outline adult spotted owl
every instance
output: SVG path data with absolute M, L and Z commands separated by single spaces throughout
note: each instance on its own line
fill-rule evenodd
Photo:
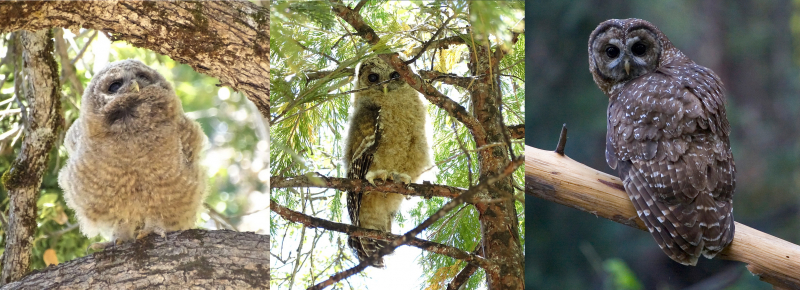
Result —
M 427 167 L 431 166 L 430 149 L 426 138 L 426 110 L 419 93 L 400 78 L 398 73 L 377 56 L 362 61 L 356 68 L 355 87 L 360 90 L 355 92 L 352 99 L 349 127 L 344 150 L 344 159 L 347 169 L 347 177 L 353 179 L 365 179 L 374 185 L 374 180 L 391 180 L 406 184 L 416 181 Z M 404 195 L 388 192 L 361 191 L 348 191 L 347 196 L 348 212 L 352 223 L 356 226 L 390 232 L 393 218 L 399 210 Z M 377 251 L 386 246 L 389 242 L 351 236 L 347 242 L 361 261 L 368 261 Z M 372 266 L 383 267 L 383 258 L 372 262 Z
M 676 48 L 659 29 L 649 22 L 638 19 L 613 19 L 601 23 L 591 34 L 588 47 L 590 70 L 597 85 L 609 98 L 606 146 L 606 160 L 611 168 L 616 169 L 637 212 L 661 248 L 670 258 L 684 265 L 695 265 L 700 255 L 711 259 L 732 241 L 734 234 L 732 200 L 735 184 L 735 169 L 729 141 L 730 127 L 726 117 L 724 92 L 720 78 L 709 69 L 696 64 Z
M 199 161 L 199 154 L 206 139 L 198 123 L 186 117 L 179 100 L 169 83 L 158 72 L 135 60 L 123 60 L 109 65 L 97 73 L 86 88 L 82 101 L 79 117 L 66 133 L 65 146 L 70 157 L 59 175 L 59 184 L 63 188 L 67 205 L 74 210 L 82 232 L 90 238 L 100 234 L 112 242 L 92 245 L 95 248 L 102 248 L 114 242 L 118 243 L 156 233 L 162 236 L 168 231 L 183 230 L 193 227 L 204 198 L 205 181 Z

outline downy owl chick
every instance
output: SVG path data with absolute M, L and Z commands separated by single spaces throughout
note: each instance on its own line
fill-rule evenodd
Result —
M 726 117 L 724 92 L 720 78 L 709 69 L 695 63 L 674 47 L 664 34 L 652 24 L 640 19 L 613 19 L 601 23 L 591 34 L 588 47 L 590 70 L 598 86 L 609 98 L 606 145 L 606 159 L 611 168 L 616 169 L 637 212 L 661 248 L 670 258 L 684 265 L 695 265 L 700 254 L 711 259 L 732 241 L 734 234 L 734 222 L 732 205 L 735 183 L 735 169 L 729 141 L 730 127 Z
M 375 56 L 362 61 L 356 68 L 356 89 L 363 89 L 354 93 L 351 104 L 350 119 L 344 151 L 344 157 L 349 179 L 365 179 L 372 183 L 377 179 L 388 179 L 406 184 L 417 181 L 424 170 L 431 166 L 430 148 L 426 138 L 426 110 L 419 93 L 400 78 L 399 74 L 379 57 Z M 352 223 L 357 226 L 391 232 L 392 219 L 397 213 L 405 196 L 390 192 L 360 192 L 348 191 L 347 196 L 347 206 Z M 360 261 L 366 261 L 389 242 L 357 237 L 350 237 L 347 244 L 354 249 Z M 383 267 L 383 259 L 374 261 L 373 266 Z
M 83 96 L 79 117 L 66 133 L 65 146 L 70 157 L 59 175 L 59 184 L 63 188 L 67 205 L 75 211 L 81 230 L 88 238 L 100 234 L 112 242 L 93 245 L 94 248 L 101 248 L 114 242 L 118 243 L 156 233 L 163 237 L 165 232 L 188 229 L 193 227 L 205 196 L 205 180 L 198 155 L 207 139 L 198 123 L 186 117 L 179 100 L 169 83 L 160 74 L 137 60 L 125 60 L 112 63 L 96 74 L 87 87 Z

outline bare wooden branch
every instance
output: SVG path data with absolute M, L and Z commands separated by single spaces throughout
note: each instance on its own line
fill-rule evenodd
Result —
M 47 160 L 63 122 L 60 100 L 60 87 L 58 77 L 58 66 L 53 55 L 54 51 L 53 34 L 48 28 L 37 32 L 22 31 L 19 36 L 22 44 L 23 70 L 25 76 L 22 86 L 24 90 L 24 97 L 28 105 L 21 111 L 30 110 L 23 119 L 25 136 L 20 152 L 9 170 L 3 174 L 2 181 L 10 199 L 5 250 L 3 257 L 2 285 L 17 280 L 30 271 L 30 255 L 34 233 L 36 228 L 37 207 L 36 203 L 43 175 L 47 167 Z M 19 96 L 22 92 L 18 89 L 15 93 Z
M 300 176 L 290 177 L 274 176 L 270 177 L 271 184 L 271 188 L 310 187 L 339 189 L 341 191 L 370 191 L 393 192 L 410 196 L 418 196 L 428 198 L 435 196 L 450 198 L 456 198 L 466 190 L 461 188 L 427 183 L 403 185 L 402 183 L 376 181 L 376 185 L 372 185 L 365 180 L 357 180 L 344 178 L 328 177 L 320 175 L 308 176 L 310 175 L 302 175 Z
M 0 2 L 0 33 L 24 29 L 33 30 L 52 27 L 87 28 L 100 30 L 111 35 L 112 40 L 125 40 L 134 46 L 149 49 L 191 66 L 197 71 L 219 79 L 221 84 L 242 92 L 255 104 L 264 117 L 269 116 L 269 40 L 270 36 L 269 19 L 269 5 L 262 7 L 247 1 L 226 1 L 38 1 Z
M 155 235 L 151 235 L 135 242 L 130 242 L 35 272 L 16 282 L 5 285 L 2 289 L 255 289 L 269 289 L 270 274 L 269 269 L 269 236 L 252 233 L 243 233 L 225 230 L 209 231 L 195 229 L 168 233 L 165 239 Z
M 619 178 L 600 172 L 557 153 L 526 146 L 525 159 L 526 194 L 568 206 L 642 230 L 647 229 L 638 216 Z M 774 285 L 776 289 L 800 289 L 800 246 L 791 243 L 736 222 L 734 241 L 718 255 L 724 259 L 746 262 L 748 269 L 762 280 Z
M 471 77 L 464 77 L 449 73 L 445 73 L 437 71 L 429 70 L 420 70 L 419 73 L 422 78 L 428 80 L 441 82 L 446 84 L 451 85 L 457 86 L 463 88 L 467 88 L 472 84 L 475 79 Z
M 420 53 L 423 49 L 430 49 L 447 48 L 451 45 L 463 44 L 467 44 L 461 36 L 453 36 L 431 41 L 427 47 L 424 46 L 416 47 L 411 51 L 412 54 L 416 54 Z

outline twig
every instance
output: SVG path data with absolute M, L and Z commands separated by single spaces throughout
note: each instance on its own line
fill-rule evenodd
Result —
M 368 266 L 364 261 L 355 266 L 349 269 L 330 276 L 330 278 L 318 284 L 308 288 L 308 290 L 319 290 L 323 289 L 328 286 L 330 286 L 339 281 L 349 278 L 349 277 L 358 273 L 364 270 Z
M 451 19 L 455 17 L 455 14 L 447 18 L 442 24 L 428 41 L 424 43 L 422 47 L 416 55 L 411 59 L 405 62 L 405 64 L 410 64 L 415 62 L 426 50 L 431 44 L 439 35 L 444 29 Z M 359 11 L 355 11 L 356 13 Z
M 376 186 L 371 184 L 365 180 L 359 180 L 343 178 L 329 177 L 323 176 L 319 174 L 313 175 L 308 174 L 304 175 L 291 177 L 275 176 L 270 177 L 271 184 L 271 188 L 315 187 L 322 188 L 334 188 L 343 191 L 370 191 L 391 192 L 411 196 L 418 196 L 428 198 L 435 196 L 450 198 L 455 198 L 463 193 L 465 189 L 454 187 L 427 183 L 419 184 L 412 183 L 407 186 L 401 183 L 389 182 L 376 182 Z
M 566 123 L 562 124 L 562 128 L 555 152 L 563 157 L 567 138 L 567 130 Z

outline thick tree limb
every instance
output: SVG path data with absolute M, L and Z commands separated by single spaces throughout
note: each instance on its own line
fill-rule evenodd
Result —
M 485 130 L 474 116 L 473 116 L 462 106 L 437 90 L 430 84 L 422 80 L 420 76 L 412 72 L 408 65 L 401 59 L 397 53 L 391 54 L 383 54 L 379 56 L 396 70 L 405 81 L 412 87 L 424 95 L 427 100 L 438 107 L 448 112 L 448 114 L 463 123 L 469 130 L 472 134 L 478 147 L 487 144 Z M 370 44 L 375 46 L 380 41 L 379 37 L 371 27 L 365 23 L 362 17 L 339 0 L 330 0 L 334 14 L 347 22 L 355 29 L 357 34 Z
M 261 7 L 248 1 L 198 1 L 194 2 L 174 1 L 28 1 L 0 3 L 0 33 L 24 29 L 33 30 L 54 27 L 80 27 L 101 30 L 112 34 L 112 40 L 124 40 L 135 46 L 152 50 L 189 65 L 197 71 L 219 79 L 221 84 L 242 92 L 255 104 L 264 117 L 269 116 L 269 94 L 270 90 L 269 75 L 269 7 Z
M 60 85 L 57 71 L 58 66 L 53 55 L 54 49 L 51 30 L 47 29 L 35 32 L 21 31 L 18 39 L 22 42 L 23 72 L 23 91 L 16 91 L 17 98 L 21 98 L 24 90 L 24 97 L 27 102 L 27 108 L 22 108 L 25 135 L 20 152 L 9 170 L 3 174 L 2 183 L 7 190 L 10 199 L 5 250 L 3 256 L 2 285 L 17 280 L 30 271 L 30 254 L 32 247 L 32 240 L 36 227 L 37 208 L 36 203 L 43 175 L 47 167 L 47 161 L 63 123 L 60 99 Z
M 369 238 L 388 241 L 392 241 L 401 238 L 402 236 L 372 229 L 363 228 L 342 223 L 338 223 L 310 216 L 284 207 L 274 200 L 271 200 L 270 207 L 272 211 L 289 221 L 302 224 L 307 227 L 312 228 L 322 228 L 328 230 L 345 233 L 351 236 Z M 457 248 L 413 237 L 408 240 L 408 245 L 427 251 L 447 256 L 480 266 L 481 267 L 491 269 L 495 267 L 493 263 L 481 257 Z M 397 247 L 391 247 L 391 252 Z
M 166 240 L 156 235 L 151 235 L 135 242 L 130 242 L 30 274 L 19 281 L 5 285 L 2 289 L 179 289 L 269 289 L 269 236 L 250 233 L 243 233 L 225 230 L 209 231 L 195 229 L 168 233 Z
M 370 191 L 393 192 L 410 196 L 418 196 L 428 198 L 435 196 L 450 198 L 456 198 L 466 190 L 461 188 L 427 183 L 419 184 L 410 184 L 407 186 L 400 183 L 388 182 L 376 182 L 376 185 L 372 185 L 365 180 L 356 180 L 344 178 L 328 177 L 320 175 L 311 176 L 307 175 L 291 177 L 274 176 L 270 177 L 271 184 L 271 188 L 309 187 L 326 188 L 333 188 L 342 191 Z
M 646 230 L 628 197 L 619 178 L 598 171 L 551 151 L 542 150 L 526 146 L 526 174 L 526 194 L 565 205 L 642 230 Z M 800 246 L 799 246 L 736 222 L 734 241 L 718 255 L 724 259 L 746 262 L 748 269 L 762 280 L 771 284 L 777 289 L 800 289 Z

